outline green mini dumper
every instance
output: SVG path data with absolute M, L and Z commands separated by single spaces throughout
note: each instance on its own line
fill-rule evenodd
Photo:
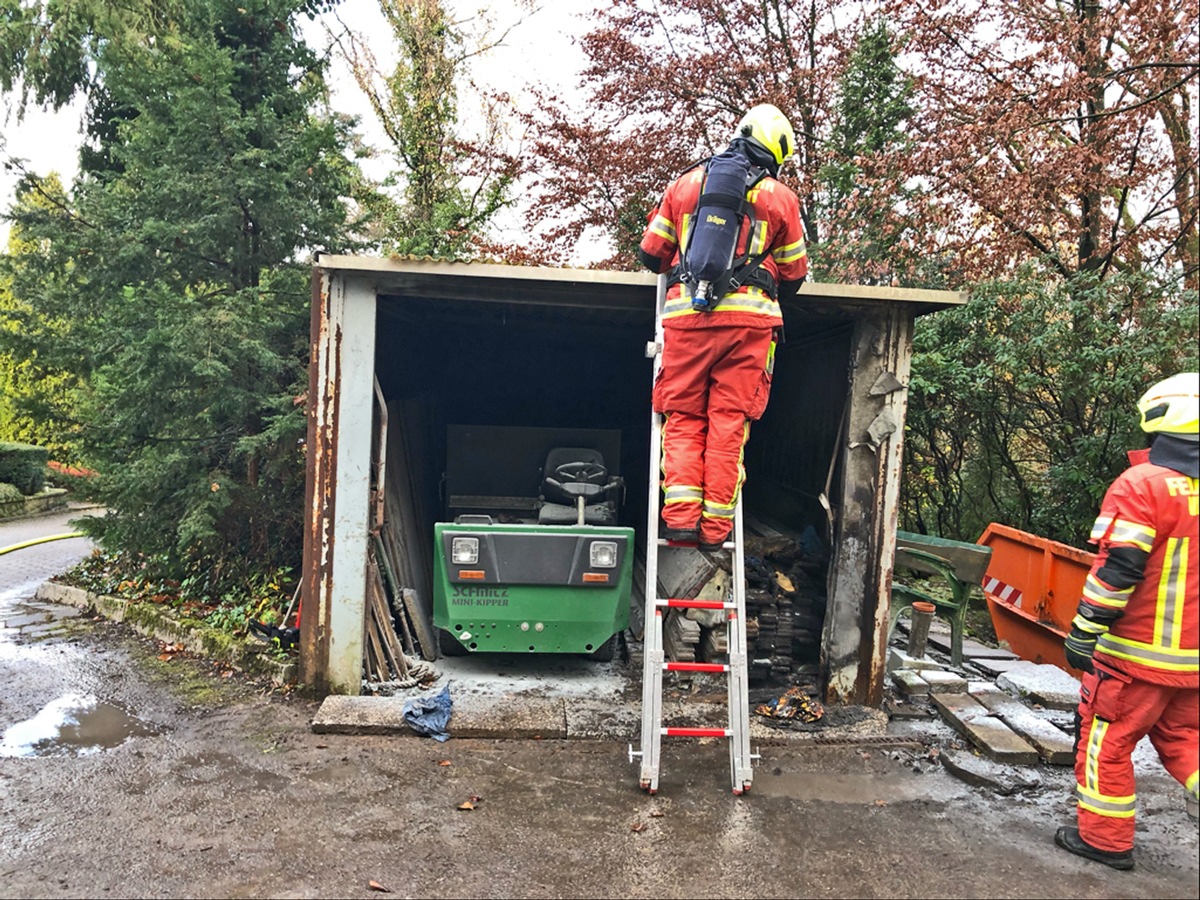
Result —
M 616 524 L 624 489 L 623 479 L 610 475 L 601 451 L 587 447 L 556 447 L 545 456 L 539 493 L 526 504 L 519 498 L 505 498 L 508 513 L 466 512 L 434 525 L 434 619 L 443 655 L 489 652 L 581 654 L 597 660 L 612 660 L 620 633 L 628 626 L 633 578 L 634 529 Z M 484 498 L 473 497 L 466 505 L 479 506 Z

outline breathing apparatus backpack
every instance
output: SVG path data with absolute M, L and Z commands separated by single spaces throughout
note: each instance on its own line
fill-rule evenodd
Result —
M 686 243 L 680 255 L 680 261 L 672 277 L 672 283 L 683 282 L 692 295 L 692 308 L 709 312 L 722 297 L 750 281 L 775 296 L 777 288 L 769 273 L 759 268 L 769 250 L 750 258 L 748 253 L 735 260 L 736 247 L 743 220 L 750 219 L 749 235 L 753 236 L 755 220 L 752 205 L 746 201 L 746 192 L 767 175 L 766 170 L 753 165 L 744 153 L 732 148 L 707 160 L 699 197 Z

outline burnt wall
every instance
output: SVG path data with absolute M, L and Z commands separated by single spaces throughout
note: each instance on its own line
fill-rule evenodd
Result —
M 376 372 L 389 406 L 398 401 L 408 431 L 421 434 L 428 480 L 439 481 L 445 466 L 447 424 L 620 429 L 622 450 L 620 468 L 628 486 L 623 521 L 644 532 L 649 444 L 649 405 L 652 365 L 643 352 L 653 332 L 653 318 L 570 306 L 548 307 L 380 296 L 377 318 Z M 837 432 L 846 396 L 852 321 L 791 311 L 785 341 L 778 349 L 771 401 L 762 420 L 753 426 L 746 454 L 748 511 L 759 518 L 798 533 L 811 524 L 824 537 L 824 514 L 818 502 L 837 443 Z

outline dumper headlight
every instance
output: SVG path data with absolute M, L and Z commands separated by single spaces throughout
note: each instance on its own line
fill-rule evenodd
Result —
M 590 568 L 613 568 L 617 565 L 618 546 L 616 542 L 602 541 L 593 541 L 590 546 Z
M 479 539 L 475 537 L 454 537 L 452 543 L 452 562 L 457 565 L 472 565 L 477 563 L 479 558 Z

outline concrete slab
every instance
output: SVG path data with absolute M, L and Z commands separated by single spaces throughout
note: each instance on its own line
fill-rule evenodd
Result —
M 1080 683 L 1073 676 L 1053 665 L 1023 661 L 1022 665 L 1014 666 L 996 678 L 999 687 L 1032 703 L 1036 703 L 1048 708 L 1070 710 L 1078 706 Z
M 902 669 L 922 670 L 927 669 L 941 669 L 942 665 L 938 662 L 927 658 L 916 658 L 909 655 L 905 652 L 896 648 L 889 648 L 887 671 Z
M 932 719 L 936 714 L 930 706 L 923 702 L 923 698 L 915 698 L 909 702 L 902 699 L 886 699 L 884 705 L 884 710 L 891 721 L 908 721 L 913 720 L 924 721 Z
M 1035 747 L 1043 760 L 1053 765 L 1069 766 L 1074 764 L 1075 757 L 1072 739 L 1053 724 L 1045 720 L 1021 702 L 998 688 L 993 687 L 989 690 L 971 691 L 970 695 L 992 712 L 997 715 L 1012 729 Z
M 963 655 L 966 660 L 987 659 L 1014 660 L 1020 659 L 1017 655 L 1008 649 L 989 646 L 969 638 L 964 637 L 963 644 Z M 944 653 L 950 653 L 951 647 L 950 632 L 931 632 L 929 638 L 929 644 Z
M 938 756 L 946 770 L 968 784 L 993 790 L 1004 795 L 1040 788 L 1041 780 L 1031 772 L 985 759 L 968 752 L 944 749 Z
M 52 617 L 48 614 L 44 612 L 28 612 L 24 614 L 14 615 L 6 618 L 0 623 L 0 627 L 16 630 L 20 630 L 30 626 L 42 625 L 50 621 Z
M 956 694 L 934 694 L 930 697 L 948 723 L 965 736 L 986 755 L 994 761 L 1017 765 L 1037 764 L 1039 758 L 1037 750 L 1004 723 L 999 717 L 995 716 L 984 706 L 966 693 Z
M 891 677 L 899 694 L 910 697 L 927 695 L 930 691 L 930 683 L 923 679 L 918 671 L 902 668 L 892 672 Z
M 342 695 L 329 695 L 321 704 L 311 724 L 313 733 L 344 734 L 414 734 L 403 720 L 402 710 L 406 697 L 354 697 Z
M 982 659 L 1003 660 L 1017 660 L 1021 658 L 1007 648 L 987 645 L 969 638 L 964 638 L 963 645 L 963 654 L 969 660 Z
M 457 697 L 452 693 L 453 708 L 448 730 L 451 737 L 466 738 L 554 739 L 567 737 L 565 706 L 563 700 L 526 697 L 497 698 L 469 694 Z M 403 719 L 403 707 L 409 696 L 380 697 L 332 695 L 326 697 L 310 725 L 314 733 L 350 734 L 416 734 Z
M 1018 666 L 1026 661 L 1017 658 L 1007 659 L 976 658 L 969 659 L 970 664 L 988 676 L 994 678 Z
M 937 670 L 924 670 L 919 673 L 920 678 L 929 684 L 929 694 L 946 693 L 966 693 L 968 686 L 966 679 L 956 673 Z
M 1031 710 L 1035 715 L 1053 725 L 1073 738 L 1075 731 L 1075 710 L 1060 710 L 1043 708 Z

